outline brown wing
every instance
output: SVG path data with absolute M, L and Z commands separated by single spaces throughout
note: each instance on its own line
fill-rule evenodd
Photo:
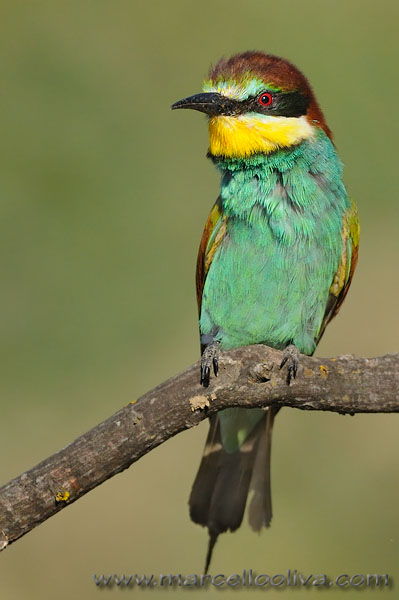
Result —
M 356 266 L 358 258 L 359 236 L 360 229 L 356 205 L 352 202 L 351 206 L 348 210 L 344 217 L 342 232 L 342 251 L 341 260 L 331 286 L 325 314 L 317 337 L 317 343 L 319 342 L 327 325 L 334 317 L 338 313 L 341 306 L 349 289 Z
M 202 293 L 207 274 L 215 254 L 223 239 L 226 233 L 226 224 L 227 220 L 222 211 L 220 198 L 218 198 L 211 211 L 208 217 L 201 240 L 197 259 L 196 278 L 196 282 L 198 309 L 200 314 L 201 309 Z

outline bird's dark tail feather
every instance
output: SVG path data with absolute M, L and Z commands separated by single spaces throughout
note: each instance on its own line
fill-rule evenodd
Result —
M 259 433 L 258 450 L 255 459 L 251 480 L 250 489 L 254 491 L 249 508 L 249 524 L 254 531 L 260 531 L 263 526 L 269 527 L 272 518 L 271 479 L 271 450 L 272 430 L 275 416 L 278 410 L 271 408 L 266 413 L 264 422 Z
M 204 570 L 204 574 L 207 574 L 210 564 L 214 547 L 216 543 L 219 533 L 209 531 L 209 535 L 208 548 L 206 557 Z
M 236 530 L 241 524 L 249 491 L 254 491 L 249 513 L 250 526 L 258 532 L 262 526 L 268 526 L 272 517 L 270 483 L 270 454 L 272 426 L 276 411 L 270 407 L 237 452 L 227 453 L 221 443 L 219 418 L 215 415 L 210 418 L 210 427 L 202 459 L 191 493 L 189 502 L 191 520 L 208 528 L 210 537 L 204 573 L 207 573 L 215 544 L 220 533 Z

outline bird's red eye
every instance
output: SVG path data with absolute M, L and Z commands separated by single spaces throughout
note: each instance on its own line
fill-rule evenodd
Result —
M 267 92 L 268 93 L 262 93 L 259 97 L 258 101 L 260 105 L 264 106 L 268 106 L 272 104 L 273 98 L 271 94 Z

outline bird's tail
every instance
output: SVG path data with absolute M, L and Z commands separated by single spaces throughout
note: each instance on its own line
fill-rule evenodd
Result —
M 205 573 L 208 571 L 213 549 L 219 534 L 228 530 L 234 531 L 241 525 L 249 491 L 254 491 L 249 510 L 249 521 L 252 528 L 257 532 L 264 526 L 269 526 L 272 516 L 270 481 L 270 459 L 272 424 L 277 410 L 270 408 L 262 412 L 259 420 L 237 450 L 227 452 L 222 442 L 220 419 L 218 415 L 211 416 L 210 427 L 202 459 L 191 493 L 189 503 L 191 520 L 208 528 L 210 538 L 206 560 Z M 226 409 L 239 411 L 240 418 L 253 417 L 255 409 Z

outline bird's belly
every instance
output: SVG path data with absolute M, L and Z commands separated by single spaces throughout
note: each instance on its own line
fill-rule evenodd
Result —
M 220 341 L 224 349 L 261 342 L 280 349 L 289 343 L 294 343 L 301 352 L 310 354 L 314 351 L 316 344 L 315 340 L 323 318 L 330 288 L 340 253 L 339 240 L 337 240 L 337 252 L 327 251 L 322 239 L 299 239 L 289 245 L 283 243 L 272 235 L 247 228 L 233 233 L 219 249 L 210 267 L 203 291 L 200 322 L 201 334 L 209 334 Z

